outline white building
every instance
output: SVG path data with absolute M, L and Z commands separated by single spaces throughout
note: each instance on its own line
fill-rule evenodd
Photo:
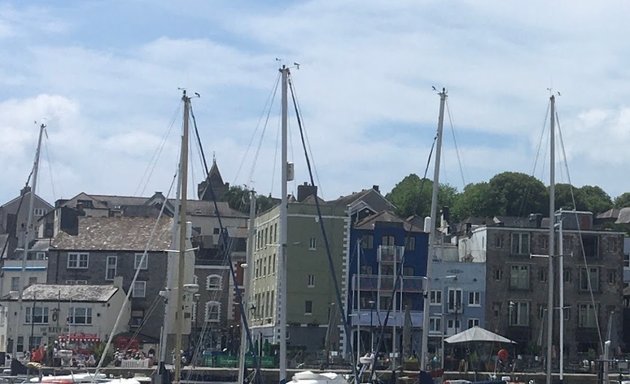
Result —
M 111 285 L 58 285 L 34 284 L 23 290 L 22 309 L 19 311 L 18 292 L 13 291 L 1 298 L 0 304 L 7 309 L 9 314 L 5 327 L 0 326 L 0 341 L 7 340 L 2 345 L 9 354 L 13 350 L 12 343 L 17 334 L 17 352 L 24 352 L 27 348 L 31 350 L 35 347 L 56 341 L 65 342 L 69 340 L 77 342 L 89 342 L 106 340 L 113 331 L 114 323 L 126 300 L 126 294 L 121 287 L 122 283 L 119 278 Z M 130 305 L 125 305 L 119 328 L 114 333 L 127 332 L 130 315 Z

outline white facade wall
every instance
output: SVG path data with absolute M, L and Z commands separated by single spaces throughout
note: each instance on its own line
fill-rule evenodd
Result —
M 71 333 L 78 333 L 95 334 L 102 340 L 106 340 L 112 332 L 118 333 L 128 331 L 128 325 L 130 318 L 130 305 L 125 305 L 118 330 L 113 329 L 117 317 L 126 299 L 125 291 L 119 288 L 108 302 L 72 302 L 68 300 L 58 301 L 33 302 L 33 300 L 23 300 L 20 318 L 17 322 L 15 313 L 19 312 L 19 305 L 17 301 L 2 302 L 2 305 L 8 309 L 8 313 L 14 314 L 8 317 L 5 329 L 0 325 L 0 332 L 6 329 L 5 343 L 1 347 L 7 349 L 8 339 L 14 339 L 16 326 L 18 337 L 23 337 L 24 346 L 27 347 L 31 336 L 42 338 L 42 343 L 49 343 L 55 340 L 61 335 Z M 91 324 L 74 324 L 68 321 L 71 307 L 78 308 L 91 308 Z M 48 308 L 47 321 L 33 324 L 25 322 L 27 308 L 31 308 L 38 307 Z M 18 352 L 22 352 L 25 348 L 21 348 L 18 342 Z

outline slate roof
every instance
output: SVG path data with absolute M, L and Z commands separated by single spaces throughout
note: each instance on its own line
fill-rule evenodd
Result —
M 360 222 L 356 224 L 355 228 L 360 229 L 374 229 L 376 223 L 379 222 L 397 223 L 401 223 L 406 232 L 423 232 L 423 228 L 414 225 L 410 222 L 402 219 L 390 211 L 382 211 L 378 213 L 365 218 Z
M 107 302 L 120 288 L 110 285 L 67 285 L 45 284 L 33 284 L 23 290 L 23 300 L 50 301 L 97 302 Z M 2 301 L 11 301 L 18 300 L 18 291 L 11 291 L 10 293 L 2 297 Z
M 596 218 L 599 219 L 617 219 L 619 215 L 620 211 L 620 209 L 612 208 L 607 211 L 597 214 Z
M 60 250 L 95 250 L 128 251 L 143 251 L 147 245 L 156 220 L 155 218 L 133 217 L 79 217 L 78 235 L 74 236 L 61 232 L 56 236 L 51 247 Z M 161 218 L 155 232 L 154 238 L 148 248 L 149 251 L 163 251 L 169 248 L 171 241 L 172 218 Z
M 329 202 L 336 205 L 346 206 L 358 200 L 362 200 L 370 206 L 376 211 L 387 210 L 392 210 L 396 207 L 377 191 L 373 188 L 366 189 L 359 192 L 355 192 L 349 195 L 343 196 Z
M 614 222 L 617 224 L 626 224 L 630 223 L 630 207 L 624 207 L 626 208 L 622 208 L 619 210 L 619 214 L 617 220 Z
M 160 192 L 156 192 L 152 197 L 138 197 L 110 195 L 93 195 L 82 192 L 78 195 L 70 199 L 62 204 L 63 206 L 74 207 L 79 200 L 91 200 L 95 209 L 116 209 L 116 207 L 146 206 L 150 206 L 152 202 L 157 202 L 165 198 Z M 213 202 L 200 200 L 187 200 L 187 214 L 191 216 L 216 216 Z M 218 213 L 223 217 L 247 217 L 244 213 L 230 208 L 228 202 L 217 202 Z M 175 199 L 168 199 L 169 205 L 174 205 L 176 201 Z

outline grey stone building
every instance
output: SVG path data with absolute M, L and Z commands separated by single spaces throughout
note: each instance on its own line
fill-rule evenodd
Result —
M 122 286 L 126 293 L 132 288 L 130 329 L 155 340 L 159 340 L 160 330 L 164 322 L 164 303 L 159 294 L 164 289 L 167 276 L 167 251 L 171 245 L 171 236 L 172 220 L 168 218 L 160 219 L 155 230 L 155 237 L 149 242 L 151 232 L 157 220 L 153 218 L 125 217 L 79 217 L 78 222 L 78 230 L 76 236 L 61 231 L 54 239 L 49 252 L 47 281 L 51 284 L 85 284 L 98 285 L 111 284 L 118 275 L 123 279 Z M 138 265 L 140 269 L 135 285 L 130 286 Z M 147 258 L 142 262 L 142 256 L 146 246 Z
M 530 218 L 495 218 L 485 225 L 471 226 L 466 237 L 459 241 L 460 253 L 470 260 L 486 262 L 486 291 L 485 323 L 487 328 L 518 342 L 518 353 L 537 355 L 544 354 L 546 338 L 549 277 L 548 258 L 543 256 L 549 254 L 549 220 L 537 215 Z M 563 318 L 565 359 L 571 361 L 587 354 L 602 353 L 598 334 L 606 334 L 609 326 L 614 348 L 622 341 L 623 268 L 623 233 L 594 230 L 592 223 L 592 214 L 583 212 L 575 213 L 566 212 L 562 215 L 563 225 L 563 259 L 564 309 L 561 316 L 557 309 L 554 314 L 554 350 L 557 350 L 559 338 L 559 317 Z M 554 256 L 555 303 L 553 308 L 558 308 L 557 284 L 559 280 L 558 260 Z M 557 230 L 555 244 L 560 244 Z

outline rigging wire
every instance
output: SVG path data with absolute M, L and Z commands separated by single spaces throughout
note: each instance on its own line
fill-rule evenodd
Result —
M 314 199 L 319 220 L 318 220 L 325 246 L 331 277 L 335 290 L 336 299 L 341 317 L 344 321 L 344 327 L 346 339 L 350 341 L 352 333 L 346 320 L 346 310 L 344 307 L 336 271 L 329 244 L 327 233 L 325 228 L 320 205 L 319 199 L 316 195 Z M 293 83 L 289 75 L 288 82 L 296 114 L 296 117 L 301 139 L 302 146 L 309 175 L 311 185 L 315 185 L 311 164 L 309 157 L 305 140 L 303 127 L 295 99 L 295 95 L 293 87 Z M 350 344 L 351 361 L 353 370 L 353 374 L 358 384 L 357 367 L 354 351 L 354 346 Z
M 281 135 L 281 122 L 279 119 L 276 134 L 276 139 L 275 141 L 276 145 L 275 147 L 273 160 L 272 169 L 273 170 L 274 170 L 278 167 L 276 165 L 278 161 L 277 159 L 279 150 L 279 143 Z M 274 189 L 276 172 L 272 171 L 271 178 L 271 184 L 269 192 L 269 193 L 270 198 L 272 194 Z
M 545 136 L 546 128 L 546 126 L 548 119 L 550 108 L 550 103 L 547 103 L 547 107 L 544 118 L 540 136 L 539 139 L 533 166 L 531 174 L 535 175 L 536 170 L 538 161 L 540 157 L 541 148 L 543 148 L 543 140 Z
M 47 141 L 44 141 L 44 155 L 45 155 L 48 166 L 49 175 L 51 184 L 52 192 L 52 196 L 55 197 L 57 196 L 55 188 L 54 177 L 53 172 L 52 163 L 50 159 L 49 150 L 47 143 Z M 46 138 L 48 138 L 48 136 L 46 133 Z M 46 132 L 46 130 L 43 131 Z
M 280 82 L 281 75 L 280 72 L 277 76 L 276 83 L 268 105 L 267 111 L 264 124 L 256 150 L 254 158 L 248 179 L 252 184 L 254 179 L 255 166 L 259 156 L 263 141 L 270 117 L 273 103 L 275 99 Z M 273 187 L 273 180 L 272 182 L 272 189 Z
M 140 268 L 146 259 L 149 247 L 154 240 L 159 222 L 163 215 L 166 205 L 166 203 L 176 181 L 177 171 L 173 177 L 172 181 L 166 196 L 166 201 L 162 206 L 155 222 L 152 228 L 141 258 L 137 268 L 136 268 L 134 276 L 130 284 L 130 288 L 134 286 L 140 272 Z M 131 301 L 130 299 L 134 289 L 129 289 L 126 295 L 126 298 L 117 317 L 106 344 L 105 345 L 100 359 L 95 369 L 94 376 L 96 376 L 99 372 L 107 355 L 108 350 L 116 333 L 116 331 L 121 321 L 123 312 L 126 307 Z
M 143 195 L 145 190 L 157 164 L 157 160 L 158 160 L 164 148 L 167 141 L 166 139 L 170 136 L 171 131 L 179 114 L 181 109 L 181 105 L 179 105 L 174 112 L 170 123 L 167 128 L 165 133 L 162 136 L 162 140 L 154 152 L 148 163 L 143 175 L 140 179 L 134 193 L 135 196 L 139 196 Z
M 465 187 L 466 185 L 462 163 L 461 161 L 459 149 L 457 143 L 456 136 L 453 123 L 451 114 L 448 102 L 448 100 L 446 100 L 446 108 L 449 121 L 453 140 L 459 167 L 460 174 L 462 181 L 462 186 Z
M 555 118 L 557 123 L 560 142 L 570 190 L 573 205 L 575 209 L 574 211 L 575 219 L 577 226 L 578 235 L 580 239 L 580 247 L 583 264 L 584 265 L 587 277 L 588 288 L 591 302 L 591 308 L 594 313 L 594 319 L 598 335 L 601 350 L 604 351 L 604 343 L 602 333 L 596 308 L 597 304 L 595 300 L 591 278 L 591 274 L 588 262 L 586 258 L 586 253 L 582 236 L 582 231 L 579 218 L 578 220 L 576 199 L 571 181 L 567 158 L 557 111 Z M 562 253 L 563 249 L 558 251 Z
M 246 156 L 247 156 L 251 147 L 264 115 L 265 119 L 263 128 L 257 148 L 254 157 L 248 180 L 252 181 L 256 162 L 258 158 L 260 150 L 267 126 L 270 116 L 271 110 L 277 91 L 281 76 L 279 72 L 276 78 L 275 83 L 265 103 L 262 111 L 255 128 L 254 132 L 251 137 L 244 155 L 242 158 L 233 180 L 232 185 L 236 185 L 236 181 L 244 164 Z
M 314 156 L 308 135 L 308 131 L 305 130 L 304 133 L 308 150 L 313 161 L 313 166 L 315 175 L 315 179 L 319 186 L 319 195 L 324 197 L 324 193 L 319 175 L 315 166 L 315 160 Z M 293 83 L 293 91 L 295 95 L 295 103 L 296 113 L 302 116 L 301 108 L 297 94 L 297 91 L 295 90 L 295 86 Z
M 214 210 L 216 215 L 219 227 L 219 240 L 220 252 L 224 252 L 225 258 L 227 258 L 229 270 L 234 286 L 236 301 L 240 310 L 241 320 L 245 329 L 248 345 L 250 351 L 254 350 L 252 335 L 248 323 L 245 310 L 243 306 L 243 298 L 234 267 L 231 256 L 231 249 L 228 242 L 229 236 L 227 229 L 223 224 L 222 217 L 218 205 L 216 196 L 213 188 L 211 188 L 210 183 L 206 183 L 204 190 L 201 196 L 205 195 L 206 191 L 210 191 L 210 196 L 214 206 Z M 262 383 L 262 376 L 260 372 L 260 360 L 254 355 L 254 362 L 256 373 L 254 379 L 256 384 Z M 198 140 L 199 150 L 203 155 L 203 149 L 198 132 L 195 133 Z M 209 173 L 209 169 L 207 164 L 204 160 L 204 168 L 207 176 Z M 195 122 L 194 127 L 195 131 L 199 130 Z M 201 156 L 205 159 L 205 155 Z

